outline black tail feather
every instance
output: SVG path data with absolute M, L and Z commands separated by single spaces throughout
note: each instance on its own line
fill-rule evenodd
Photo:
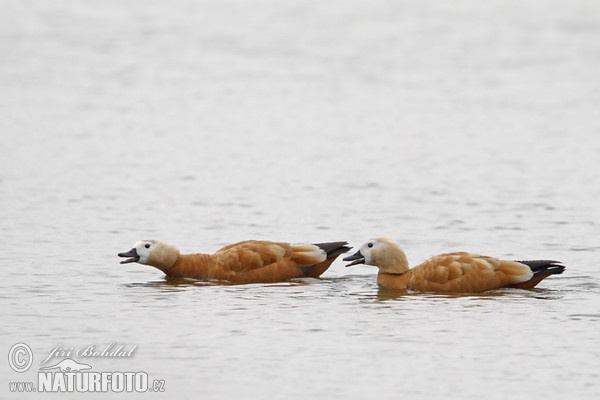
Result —
M 561 274 L 566 268 L 560 261 L 550 260 L 526 260 L 522 261 L 516 261 L 530 267 L 533 272 L 534 277 L 538 275 L 545 274 L 543 275 Z
M 334 258 L 350 250 L 352 247 L 348 246 L 348 242 L 344 241 L 339 242 L 315 243 L 315 245 L 324 250 L 327 254 L 327 258 Z

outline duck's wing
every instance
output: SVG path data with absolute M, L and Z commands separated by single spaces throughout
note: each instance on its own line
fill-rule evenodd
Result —
M 407 287 L 417 290 L 444 292 L 479 292 L 508 286 L 528 281 L 533 275 L 532 270 L 525 264 L 513 261 L 501 260 L 495 258 L 463 252 L 447 253 L 432 257 L 421 264 L 413 268 L 407 279 Z
M 319 263 L 323 261 L 327 258 L 327 254 L 324 250 L 313 244 L 297 244 L 291 245 L 286 243 L 266 241 L 260 241 L 250 240 L 226 246 L 215 253 L 222 267 L 231 271 L 238 272 L 243 272 L 250 271 L 266 267 L 275 264 L 280 264 L 281 267 L 288 266 L 311 266 Z
M 226 246 L 214 253 L 218 257 L 220 268 L 234 272 L 243 272 L 255 270 L 277 262 L 285 261 L 290 259 L 292 251 L 291 247 L 285 243 L 281 243 L 265 241 L 257 241 L 252 240 L 237 243 Z

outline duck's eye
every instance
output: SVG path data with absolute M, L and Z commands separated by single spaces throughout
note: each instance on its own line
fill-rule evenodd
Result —
M 373 243 L 369 243 L 366 245 L 370 248 L 374 247 L 373 246 Z
M 152 246 L 149 244 L 145 244 L 145 248 L 148 249 Z

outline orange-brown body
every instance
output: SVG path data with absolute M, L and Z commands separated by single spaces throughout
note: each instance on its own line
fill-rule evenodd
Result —
M 435 256 L 401 274 L 379 272 L 377 279 L 378 284 L 384 287 L 429 292 L 480 292 L 505 287 L 509 287 L 521 283 L 521 280 L 533 275 L 525 265 L 511 261 L 500 260 L 488 257 L 459 252 L 461 253 L 449 253 Z

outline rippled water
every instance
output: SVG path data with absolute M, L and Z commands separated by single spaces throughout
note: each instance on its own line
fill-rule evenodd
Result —
M 4 278 L 0 283 L 1 350 L 6 355 L 13 344 L 23 341 L 33 349 L 34 367 L 21 375 L 0 361 L 1 398 L 37 398 L 43 395 L 9 393 L 8 382 L 36 381 L 40 362 L 54 346 L 77 349 L 113 343 L 138 347 L 130 359 L 75 358 L 92 365 L 94 371 L 143 371 L 165 382 L 165 396 L 211 398 L 242 396 L 250 398 L 400 398 L 599 398 L 600 304 L 598 298 L 600 123 L 600 6 L 595 1 L 459 1 L 452 4 L 404 1 L 267 1 L 29 1 L 4 1 L 0 18 L 0 249 Z M 371 236 L 389 236 L 401 242 L 413 264 L 442 251 L 465 250 L 509 258 L 548 258 L 561 260 L 569 267 L 563 275 L 548 278 L 534 291 L 504 290 L 473 296 L 405 295 L 378 289 L 373 269 L 334 263 L 324 277 L 271 285 L 220 285 L 190 281 L 166 281 L 158 271 L 138 265 L 119 265 L 116 255 L 141 238 L 155 238 L 174 243 L 184 252 L 210 251 L 239 240 L 261 238 L 294 242 L 347 240 L 356 247 Z

